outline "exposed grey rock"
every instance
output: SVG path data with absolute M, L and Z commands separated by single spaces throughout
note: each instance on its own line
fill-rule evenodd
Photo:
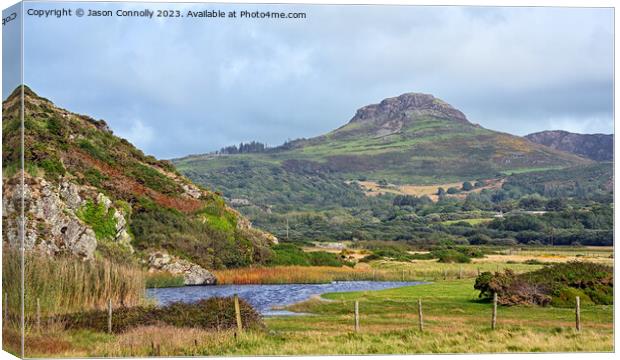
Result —
M 42 178 L 36 178 L 26 175 L 24 187 L 22 192 L 19 185 L 11 185 L 5 186 L 3 205 L 7 211 L 7 220 L 3 225 L 8 227 L 5 232 L 9 245 L 18 247 L 20 240 L 18 235 L 19 227 L 19 200 L 22 193 L 24 200 L 25 220 L 24 246 L 26 250 L 33 250 L 37 249 L 52 256 L 63 251 L 87 259 L 92 259 L 97 245 L 97 241 L 93 230 L 79 219 L 75 214 L 74 207 L 83 202 L 79 195 L 78 189 L 64 182 L 59 185 L 52 184 Z M 8 220 L 11 218 L 18 219 L 13 221 Z
M 175 275 L 183 275 L 185 285 L 212 285 L 216 283 L 217 279 L 212 273 L 198 265 L 183 259 L 172 256 L 165 252 L 158 251 L 151 253 L 148 259 L 148 265 L 151 271 L 165 271 Z
M 448 118 L 463 123 L 469 123 L 465 115 L 460 111 L 443 101 L 429 94 L 415 93 L 407 93 L 399 96 L 385 99 L 378 104 L 374 104 L 363 107 L 357 110 L 355 116 L 351 119 L 351 123 L 370 120 L 384 122 L 384 132 L 391 127 L 396 128 L 402 126 L 402 122 L 412 115 L 425 114 Z
M 202 196 L 202 192 L 198 187 L 193 184 L 184 183 L 183 185 L 182 183 L 182 188 L 187 196 L 191 197 L 192 198 L 198 199 Z

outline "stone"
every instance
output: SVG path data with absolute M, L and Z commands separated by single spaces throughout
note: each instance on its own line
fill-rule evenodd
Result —
M 159 251 L 150 254 L 148 260 L 149 271 L 165 271 L 175 275 L 183 275 L 185 285 L 211 285 L 216 284 L 217 280 L 213 274 L 200 266 L 189 261 L 172 256 L 165 252 Z

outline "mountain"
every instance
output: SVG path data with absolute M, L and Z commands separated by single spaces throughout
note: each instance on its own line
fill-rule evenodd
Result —
M 531 134 L 524 136 L 529 140 L 535 143 L 547 146 L 559 150 L 575 154 L 579 156 L 597 161 L 613 161 L 613 135 L 609 134 L 580 134 L 559 130 L 552 131 L 544 131 Z
M 378 103 L 360 108 L 347 124 L 324 135 L 309 139 L 295 140 L 261 154 L 219 157 L 211 155 L 185 157 L 174 162 L 185 169 L 190 169 L 189 163 L 199 166 L 201 161 L 214 163 L 207 168 L 228 168 L 239 165 L 238 161 L 252 160 L 261 163 L 278 164 L 283 170 L 296 173 L 324 173 L 335 174 L 344 179 L 368 178 L 375 181 L 384 180 L 399 184 L 412 184 L 434 183 L 467 179 L 492 177 L 501 172 L 521 171 L 529 169 L 560 168 L 589 163 L 586 159 L 531 142 L 521 137 L 486 129 L 470 122 L 464 114 L 447 103 L 428 94 L 409 93 L 386 99 Z
M 213 281 L 205 269 L 241 266 L 262 262 L 270 254 L 269 246 L 275 239 L 272 235 L 253 228 L 248 220 L 226 204 L 219 194 L 198 186 L 177 172 L 171 163 L 146 155 L 127 141 L 114 135 L 105 122 L 62 109 L 24 86 L 24 147 L 25 173 L 24 178 L 25 244 L 27 249 L 37 249 L 49 255 L 69 254 L 87 259 L 103 257 L 119 263 L 141 262 L 160 269 L 183 273 L 187 283 L 195 284 Z M 5 243 L 16 245 L 19 241 L 17 234 L 21 195 L 19 186 L 20 142 L 20 87 L 3 103 L 3 238 Z
M 350 239 L 355 230 L 377 224 L 372 230 L 380 237 L 390 232 L 396 237 L 412 231 L 413 221 L 404 221 L 394 226 L 390 221 L 397 218 L 392 205 L 393 197 L 399 195 L 428 196 L 436 202 L 439 187 L 455 192 L 466 181 L 480 185 L 471 192 L 498 191 L 509 174 L 591 165 L 591 160 L 534 143 L 524 138 L 490 130 L 473 123 L 460 111 L 429 94 L 409 93 L 360 108 L 346 124 L 326 134 L 313 138 L 296 140 L 256 153 L 234 153 L 194 155 L 172 160 L 179 171 L 197 183 L 218 190 L 257 225 L 281 237 L 288 235 L 296 239 L 339 238 Z M 447 197 L 465 198 L 469 192 L 461 192 Z

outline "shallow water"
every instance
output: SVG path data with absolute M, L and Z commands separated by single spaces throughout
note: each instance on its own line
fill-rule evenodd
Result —
M 194 302 L 199 300 L 217 296 L 221 297 L 230 296 L 236 293 L 241 298 L 249 302 L 264 316 L 285 315 L 298 315 L 298 313 L 275 309 L 303 301 L 317 295 L 333 292 L 344 292 L 388 289 L 422 284 L 424 282 L 387 282 L 365 281 L 341 281 L 324 284 L 284 284 L 262 285 L 231 285 L 191 286 L 171 288 L 147 289 L 147 296 L 156 299 L 161 306 L 174 302 Z

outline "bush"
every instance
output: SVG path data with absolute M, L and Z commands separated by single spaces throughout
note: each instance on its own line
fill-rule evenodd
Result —
M 587 262 L 573 262 L 553 264 L 538 270 L 518 275 L 508 269 L 503 273 L 497 273 L 493 274 L 486 272 L 477 277 L 474 288 L 480 291 L 480 298 L 490 298 L 495 291 L 498 295 L 499 304 L 509 305 L 526 304 L 540 305 L 544 306 L 548 304 L 560 307 L 573 306 L 575 296 L 580 296 L 583 304 L 601 304 L 608 305 L 613 304 L 613 269 L 609 266 Z
M 343 263 L 336 253 L 335 254 L 323 251 L 309 252 L 304 252 L 301 248 L 294 244 L 288 243 L 273 245 L 273 255 L 269 262 L 269 266 L 324 266 L 341 267 Z
M 114 309 L 113 313 L 112 332 L 119 333 L 135 327 L 152 325 L 165 324 L 180 327 L 200 328 L 214 330 L 232 329 L 236 328 L 236 320 L 233 297 L 215 297 L 192 303 L 173 303 L 164 307 L 147 306 L 125 307 Z M 93 311 L 74 313 L 58 317 L 61 323 L 65 324 L 65 328 L 73 330 L 84 329 L 105 332 L 108 328 L 108 310 L 95 310 Z M 242 299 L 239 299 L 240 310 L 243 328 L 250 329 L 263 328 L 264 324 L 260 315 L 251 305 Z
M 78 210 L 76 215 L 93 229 L 98 240 L 107 239 L 113 239 L 116 235 L 116 221 L 114 217 L 114 209 L 111 208 L 106 211 L 105 205 L 102 203 L 95 203 L 91 200 L 88 200 L 84 206 Z
M 452 249 L 446 249 L 444 250 L 436 250 L 432 252 L 434 257 L 438 258 L 438 262 L 445 263 L 468 263 L 472 260 L 466 255 L 456 250 Z

